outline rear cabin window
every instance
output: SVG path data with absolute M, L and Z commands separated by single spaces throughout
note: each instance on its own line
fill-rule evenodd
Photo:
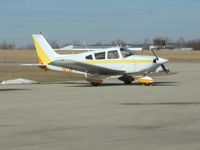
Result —
M 99 53 L 95 53 L 95 58 L 98 59 L 105 59 L 105 52 L 101 52 Z
M 92 60 L 92 58 L 93 60 L 92 55 L 89 55 L 85 57 L 87 60 Z
M 115 59 L 119 58 L 119 55 L 117 50 L 112 50 L 114 51 L 108 51 L 107 58 L 110 59 Z

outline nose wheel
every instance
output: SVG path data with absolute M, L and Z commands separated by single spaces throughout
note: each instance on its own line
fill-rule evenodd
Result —
M 155 83 L 154 79 L 148 76 L 144 76 L 146 77 L 142 77 L 137 79 L 137 83 L 139 83 L 141 85 L 149 86 L 154 84 Z
M 124 82 L 124 84 L 128 85 L 132 83 L 135 79 L 134 77 L 130 76 L 129 76 L 126 74 L 124 74 L 124 75 L 118 78 L 120 80 Z

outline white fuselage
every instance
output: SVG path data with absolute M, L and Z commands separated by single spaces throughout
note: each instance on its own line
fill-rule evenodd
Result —
M 155 69 L 159 67 L 159 64 L 153 62 L 153 60 L 156 58 L 153 56 L 149 56 L 139 55 L 134 53 L 133 55 L 125 57 L 123 57 L 119 47 L 114 47 L 116 48 L 110 48 L 102 50 L 97 51 L 83 52 L 85 53 L 66 55 L 59 55 L 58 58 L 55 59 L 60 60 L 72 60 L 88 64 L 90 64 L 103 67 L 106 68 L 116 70 L 120 70 L 125 71 L 126 74 L 139 74 L 147 72 L 155 71 Z M 117 51 L 118 55 L 118 58 L 108 58 L 108 55 L 110 51 Z M 105 53 L 105 54 L 104 58 L 98 59 L 95 55 L 99 53 Z M 91 56 L 91 58 L 87 60 L 87 56 Z M 56 67 L 56 62 L 54 64 Z

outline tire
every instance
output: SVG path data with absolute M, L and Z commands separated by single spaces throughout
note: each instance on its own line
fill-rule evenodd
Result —
M 126 81 L 124 81 L 124 84 L 129 85 L 133 82 L 129 80 Z
M 120 80 L 124 82 L 124 84 L 129 85 L 132 83 L 133 80 L 134 82 L 135 78 L 134 77 L 126 75 L 125 73 L 124 75 L 118 78 Z

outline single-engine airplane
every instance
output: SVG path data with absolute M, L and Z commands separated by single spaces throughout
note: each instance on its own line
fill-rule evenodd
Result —
M 127 84 L 131 84 L 135 80 L 135 76 L 143 75 L 149 72 L 154 72 L 160 65 L 166 73 L 168 71 L 164 65 L 168 60 L 163 58 L 159 58 L 152 50 L 154 56 L 149 56 L 139 55 L 134 52 L 122 47 L 116 47 L 103 49 L 95 51 L 90 51 L 77 54 L 59 54 L 54 51 L 49 44 L 41 34 L 32 35 L 35 47 L 37 52 L 38 58 L 38 64 L 25 64 L 31 66 L 36 66 L 42 69 L 46 70 L 50 70 L 75 73 L 83 74 L 88 82 L 95 86 L 100 85 L 104 79 L 112 77 L 116 77 L 120 80 Z

